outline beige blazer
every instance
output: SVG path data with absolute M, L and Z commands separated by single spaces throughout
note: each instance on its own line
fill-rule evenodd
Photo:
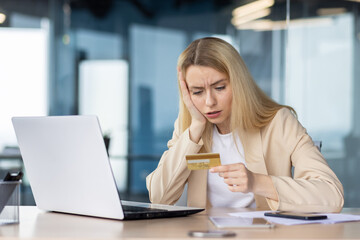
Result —
M 271 176 L 273 183 L 278 195 L 278 201 L 276 201 L 255 195 L 257 209 L 265 209 L 289 211 L 322 212 L 340 212 L 344 202 L 342 185 L 321 154 L 304 128 L 287 108 L 283 108 L 277 113 L 272 121 L 267 126 L 260 129 L 242 132 L 240 138 L 244 148 L 247 167 L 250 171 Z M 205 208 L 210 206 L 207 200 L 207 170 L 191 171 L 187 169 L 185 155 L 198 153 L 203 146 L 202 140 L 197 144 L 191 141 L 189 137 L 189 130 L 180 133 L 177 119 L 172 139 L 168 143 L 168 150 L 164 152 L 156 169 L 147 177 L 146 182 L 151 202 L 163 204 L 175 204 L 182 194 L 185 184 L 188 183 L 188 206 Z M 292 177 L 292 165 L 295 171 Z

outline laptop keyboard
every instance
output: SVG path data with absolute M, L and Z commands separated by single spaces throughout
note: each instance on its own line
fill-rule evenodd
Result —
M 166 212 L 169 210 L 161 209 L 150 208 L 144 207 L 132 206 L 126 205 L 122 205 L 123 211 L 127 213 L 135 213 L 152 212 Z
M 165 217 L 178 217 L 196 213 L 201 211 L 205 209 L 187 209 L 177 208 L 169 209 L 155 208 L 151 208 L 150 205 L 135 206 L 131 204 L 127 204 L 123 201 L 122 206 L 125 220 L 144 219 L 158 218 Z

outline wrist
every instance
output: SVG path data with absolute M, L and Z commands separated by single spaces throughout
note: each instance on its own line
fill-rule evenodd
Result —
M 190 138 L 193 142 L 198 143 L 200 140 L 202 136 L 203 132 L 205 128 L 205 124 L 200 123 L 196 122 L 192 122 L 189 128 L 189 134 Z
M 272 180 L 270 176 L 256 173 L 253 173 L 253 180 L 254 178 L 253 187 L 253 193 L 273 200 L 278 201 L 278 196 L 275 188 L 273 184 Z

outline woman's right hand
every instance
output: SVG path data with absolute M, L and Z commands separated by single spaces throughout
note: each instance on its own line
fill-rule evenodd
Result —
M 178 67 L 178 76 L 180 84 L 181 91 L 184 103 L 186 106 L 191 116 L 192 120 L 189 130 L 190 130 L 190 138 L 193 142 L 198 143 L 200 139 L 205 128 L 206 121 L 207 121 L 205 117 L 202 114 L 196 107 L 192 101 L 191 98 L 190 93 L 185 80 L 180 69 Z

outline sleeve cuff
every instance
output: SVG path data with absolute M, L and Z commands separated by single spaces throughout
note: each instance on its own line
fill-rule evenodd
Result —
M 192 145 L 194 148 L 199 149 L 202 147 L 203 147 L 204 144 L 202 138 L 200 139 L 199 143 L 197 143 L 193 142 L 190 138 L 190 133 L 189 129 L 190 128 L 186 129 L 184 133 L 189 141 L 190 145 Z
M 273 180 L 275 180 L 273 176 L 271 176 L 271 181 L 272 179 L 274 189 L 275 189 L 278 200 L 278 201 L 272 199 L 266 198 L 265 198 L 271 210 L 275 211 L 279 210 L 280 206 L 280 198 L 278 192 L 274 183 L 275 181 Z

